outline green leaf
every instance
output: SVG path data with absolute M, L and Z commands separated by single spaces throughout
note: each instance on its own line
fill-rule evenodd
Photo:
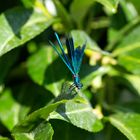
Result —
M 125 113 L 128 112 L 136 113 L 140 113 L 140 109 L 139 108 L 140 104 L 139 100 L 132 100 L 132 101 L 121 103 L 123 104 L 115 105 L 115 109 L 119 111 L 120 113 L 120 111 Z
M 21 45 L 30 40 L 42 32 L 51 25 L 54 21 L 55 20 L 51 18 L 46 16 L 40 9 L 29 9 L 19 8 L 15 8 L 1 14 L 0 17 L 0 56 L 13 49 Z
M 138 16 L 138 14 L 135 7 L 134 6 L 131 2 L 126 1 L 122 0 L 124 1 L 120 1 L 120 3 L 125 14 L 127 21 L 131 21 L 132 20 Z M 131 11 L 131 12 L 130 13 L 130 11 Z
M 101 4 L 107 8 L 107 9 L 113 13 L 116 13 L 117 12 L 117 8 L 119 1 L 120 0 L 84 0 L 79 3 L 79 0 L 74 0 L 71 5 L 70 8 L 70 12 L 72 17 L 75 22 L 76 20 L 76 22 L 79 26 L 80 27 L 82 23 L 84 18 L 89 10 L 89 9 L 93 3 L 94 4 L 96 2 L 100 3 Z
M 46 122 L 42 122 L 44 123 L 39 124 L 37 127 L 28 133 L 14 133 L 13 135 L 15 139 L 16 140 L 52 140 L 53 132 L 54 134 L 53 128 L 52 128 L 50 123 Z
M 140 114 L 132 113 L 118 113 L 120 114 L 111 115 L 109 118 L 110 123 L 120 131 L 130 140 L 139 140 L 140 138 L 140 132 L 139 134 L 140 128 Z
M 124 76 L 128 81 L 131 85 L 127 85 L 131 88 L 132 86 L 132 90 L 138 94 L 140 95 L 140 85 L 139 87 L 140 83 L 140 76 L 138 75 L 124 75 Z
M 25 117 L 29 111 L 38 109 L 38 108 L 43 106 L 47 104 L 46 103 L 50 101 L 52 97 L 50 95 L 52 94 L 50 94 L 41 88 L 35 85 L 31 84 L 27 84 L 23 83 L 25 84 L 14 87 L 10 89 L 6 89 L 1 93 L 0 104 L 1 104 L 0 109 L 0 119 L 3 125 L 9 129 L 10 131 L 19 121 L 24 120 Z
M 121 30 L 127 22 L 126 15 L 123 9 L 124 9 L 121 3 L 120 2 L 120 7 L 118 7 L 118 11 L 117 13 L 110 16 L 110 27 L 108 29 L 108 39 L 109 43 L 110 43 L 114 42 L 115 39 L 115 41 L 119 38 L 120 39 L 124 38 L 123 37 L 121 33 Z M 125 9 L 127 9 L 126 6 Z M 120 22 L 117 22 L 118 21 Z
M 66 30 L 68 30 L 72 28 L 73 26 L 71 18 L 69 14 L 65 8 L 59 0 L 53 0 L 54 4 L 55 4 L 58 16 L 59 16 L 66 27 Z
M 1 103 L 0 110 L 0 119 L 5 126 L 6 126 L 10 131 L 13 127 L 19 120 L 18 116 L 20 111 L 20 104 L 14 100 L 14 99 L 12 95 L 12 91 L 8 89 L 6 90 L 1 94 L 3 94 L 0 99 L 0 105 Z M 28 110 L 27 106 L 26 108 L 25 106 L 25 112 L 22 112 L 23 117 L 26 113 L 27 115 Z
M 82 90 L 86 89 L 86 88 L 92 84 L 93 79 L 94 79 L 99 76 L 101 76 L 101 77 L 109 71 L 109 69 L 110 68 L 106 67 L 92 66 L 84 64 L 83 65 L 81 69 L 80 76 L 81 76 L 81 80 L 83 84 Z M 85 70 L 86 68 L 86 72 Z
M 113 13 L 116 13 L 117 12 L 117 8 L 118 6 L 119 0 L 94 0 L 100 3 L 106 7 L 107 9 Z
M 33 7 L 34 4 L 36 0 L 29 0 L 31 1 L 27 0 L 21 0 L 21 1 L 25 7 Z
M 114 56 L 118 56 L 118 63 L 123 66 L 129 71 L 135 74 L 140 74 L 140 63 L 139 59 L 140 57 L 139 53 L 140 49 L 140 36 L 139 34 L 140 30 L 140 26 L 137 27 L 133 30 L 125 37 L 123 39 L 119 45 L 118 45 L 116 50 L 113 53 Z
M 11 140 L 9 138 L 0 136 L 0 140 Z
M 82 24 L 83 19 L 88 11 L 90 6 L 94 3 L 94 0 L 86 0 L 80 1 L 80 2 L 79 4 L 79 0 L 74 0 L 71 5 L 70 8 L 70 12 L 73 19 L 75 21 L 79 24 Z
M 101 130 L 103 126 L 102 125 L 101 121 L 97 118 L 97 115 L 93 112 L 92 108 L 89 104 L 87 100 L 81 96 L 79 96 L 75 90 L 72 90 L 72 92 L 69 88 L 69 84 L 64 84 L 60 95 L 50 104 L 44 107 L 39 109 L 32 113 L 28 116 L 22 121 L 15 126 L 13 130 L 13 133 L 29 132 L 37 125 L 41 123 L 42 123 L 43 120 L 48 120 L 56 118 L 58 119 L 63 118 L 63 120 L 67 121 L 81 128 L 85 129 L 89 131 L 94 132 Z M 56 113 L 57 113 L 58 111 L 58 114 L 53 114 Z M 54 113 L 51 113 L 53 112 L 54 110 Z
M 133 3 L 133 4 L 139 13 L 140 15 L 140 8 L 139 1 L 137 0 L 132 0 L 131 3 Z
M 71 124 L 61 120 L 52 120 L 50 121 L 52 126 L 53 126 L 54 132 L 55 132 L 53 136 L 53 140 L 71 140 L 75 138 L 78 140 L 93 140 L 95 135 L 97 134 L 93 133 L 92 133 L 76 127 L 77 126 L 71 125 Z M 61 129 L 60 127 L 61 125 Z
M 134 94 L 136 94 L 140 95 L 140 86 L 139 88 L 140 80 L 140 75 L 136 75 L 128 73 L 123 67 L 116 66 L 116 67 L 113 68 L 113 67 L 110 69 L 108 74 L 112 77 L 113 77 L 118 81 L 116 82 L 122 85 Z
M 74 40 L 74 43 L 75 47 L 81 46 L 86 43 L 86 48 L 92 49 L 98 51 L 100 51 L 100 49 L 95 41 L 90 38 L 87 33 L 81 30 L 72 30 L 71 33 Z
M 56 109 L 59 105 L 64 103 L 68 101 L 65 99 L 66 100 L 62 100 L 55 103 L 50 104 L 42 108 L 39 108 L 41 109 L 35 111 L 29 115 L 22 121 L 15 126 L 13 130 L 13 133 L 29 132 L 37 125 L 41 123 L 42 123 L 43 120 L 47 120 L 50 113 Z
M 75 102 L 74 100 L 70 100 L 64 104 L 60 105 L 56 110 L 57 111 L 52 112 L 49 116 L 49 119 L 58 119 L 66 121 L 76 126 L 89 131 L 92 132 L 96 132 L 100 131 L 103 127 L 102 123 L 101 122 L 97 117 L 97 115 L 93 112 L 92 108 L 89 104 L 88 102 Z
M 107 47 L 108 50 L 112 50 L 115 45 L 123 39 L 128 33 L 132 29 L 139 23 L 139 18 L 134 6 L 133 5 L 133 4 L 127 1 L 123 0 L 124 1 L 120 1 L 120 6 L 118 8 L 118 12 L 115 14 L 111 15 L 110 20 L 110 28 L 108 30 L 108 39 L 109 43 Z M 117 22 L 118 21 L 120 22 Z
M 63 82 L 65 77 L 67 73 L 66 74 L 67 67 L 63 63 L 60 58 L 56 59 L 57 57 L 55 56 L 57 56 L 55 52 L 51 46 L 46 46 L 42 48 L 36 53 L 30 57 L 27 64 L 28 66 L 28 73 L 34 82 L 38 83 L 39 85 L 43 85 L 44 87 L 50 91 L 56 96 L 60 94 L 60 91 L 62 83 Z
M 48 120 L 49 118 L 50 113 L 57 109 L 58 106 L 62 104 L 65 104 L 68 100 L 72 100 L 72 99 L 78 102 L 85 102 L 85 99 L 81 98 L 83 97 L 76 96 L 77 94 L 75 90 L 71 91 L 69 89 L 69 85 L 65 84 L 64 84 L 60 95 L 57 98 L 56 97 L 54 101 L 47 105 L 37 110 L 30 114 L 23 120 L 16 125 L 13 130 L 13 133 L 29 132 L 34 128 L 45 120 Z
M 0 58 L 0 85 L 5 79 L 5 78 L 13 65 L 17 60 L 19 55 L 19 50 L 14 50 L 6 54 L 1 57 Z

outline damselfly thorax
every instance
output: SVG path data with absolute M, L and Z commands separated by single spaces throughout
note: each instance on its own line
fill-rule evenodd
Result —
M 73 77 L 74 84 L 73 85 L 79 89 L 80 89 L 84 86 L 83 85 L 80 81 L 79 75 L 78 74 L 74 74 Z

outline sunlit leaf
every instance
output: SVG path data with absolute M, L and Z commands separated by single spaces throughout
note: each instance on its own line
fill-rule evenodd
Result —
M 37 110 L 29 115 L 22 121 L 15 126 L 13 130 L 13 133 L 24 132 L 30 132 L 37 124 L 42 123 L 43 120 L 47 120 L 50 113 L 56 109 L 59 105 L 64 103 L 68 101 L 66 100 L 62 100 L 60 101 L 59 101 L 55 103 L 53 103 L 44 107 L 39 109 L 40 110 Z
M 135 74 L 140 74 L 140 67 L 139 63 L 140 63 L 139 59 L 140 57 L 139 58 L 140 54 L 139 56 L 140 48 L 140 33 L 139 35 L 140 30 L 140 26 L 137 27 L 130 32 L 126 37 L 125 36 L 119 45 L 118 45 L 116 50 L 114 50 L 113 54 L 114 56 L 118 56 L 118 60 L 120 65 L 124 66 L 127 70 Z
M 87 33 L 81 30 L 72 30 L 71 33 L 74 40 L 74 43 L 75 47 L 81 46 L 86 43 L 86 48 L 93 49 L 94 50 L 98 50 L 99 52 L 100 49 L 96 42 L 89 37 Z
M 98 118 L 98 114 L 95 114 L 92 109 L 92 108 L 88 102 L 89 101 L 83 100 L 85 99 L 81 100 L 78 96 L 78 98 L 74 100 L 70 100 L 64 104 L 60 105 L 56 110 L 49 115 L 49 119 L 58 119 L 63 120 L 67 122 L 71 123 L 76 126 L 89 131 L 91 132 L 95 132 L 100 131 L 103 127 L 102 123 L 101 122 Z M 74 101 L 77 100 L 77 102 Z
M 132 113 L 119 113 L 121 114 L 116 114 L 109 117 L 110 123 L 120 131 L 130 140 L 139 140 L 140 138 L 140 132 L 139 134 L 140 128 L 139 126 L 140 122 L 140 114 Z
M 9 51 L 23 44 L 29 40 L 33 38 L 42 32 L 51 25 L 54 21 L 55 20 L 51 18 L 46 16 L 41 10 L 33 9 L 15 8 L 14 8 L 0 15 L 0 39 L 0 56 Z
M 0 119 L 2 123 L 7 129 L 11 130 L 19 121 L 24 120 L 24 119 L 27 114 L 31 109 L 34 110 L 39 108 L 40 107 L 44 106 L 47 102 L 51 100 L 52 97 L 51 97 L 49 93 L 45 91 L 41 88 L 35 85 L 31 84 L 23 84 L 25 85 L 20 85 L 16 87 L 10 89 L 6 89 L 1 93 L 0 102 L 1 106 L 0 107 Z
M 127 85 L 131 88 L 132 85 L 132 90 L 136 90 L 132 92 L 134 92 L 136 91 L 136 93 L 140 95 L 140 85 L 139 87 L 140 83 L 140 76 L 138 75 L 125 75 L 124 77 L 126 78 L 131 85 Z
M 60 17 L 66 28 L 66 30 L 71 29 L 73 25 L 72 22 L 71 18 L 67 10 L 62 4 L 59 0 L 53 0 L 54 3 L 56 7 L 58 17 L 59 16 Z
M 7 128 L 11 130 L 15 124 L 19 121 L 19 117 L 18 117 L 20 110 L 21 107 L 19 103 L 17 102 L 16 101 L 12 96 L 12 91 L 7 89 L 8 90 L 6 90 L 1 94 L 3 94 L 0 99 L 0 104 L 1 102 L 2 106 L 0 106 L 0 118 L 2 122 Z M 29 110 L 28 106 L 27 108 L 26 106 L 24 109 L 24 112 L 22 112 L 22 116 L 23 114 L 22 118 Z M 6 114 L 8 115 L 5 115 Z
M 38 126 L 28 133 L 27 132 L 19 133 L 14 133 L 13 135 L 15 139 L 16 140 L 52 140 L 52 137 L 54 132 L 52 128 L 50 123 L 44 122 L 38 125 Z
M 109 10 L 113 13 L 116 13 L 117 12 L 117 8 L 119 1 L 120 0 L 94 0 L 102 4 L 103 5 Z
M 38 84 L 43 86 L 50 91 L 56 96 L 60 94 L 60 92 L 61 86 L 63 81 L 64 83 L 64 77 L 65 79 L 67 67 L 63 63 L 59 57 L 57 60 L 56 54 L 52 47 L 50 46 L 45 46 L 44 48 L 40 48 L 42 49 L 36 53 L 29 58 L 28 63 L 28 72 L 30 76 L 33 80 L 34 82 L 38 83 Z

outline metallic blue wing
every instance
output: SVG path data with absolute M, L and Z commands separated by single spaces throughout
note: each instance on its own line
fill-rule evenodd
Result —
M 83 45 L 81 49 L 81 47 L 77 47 L 74 51 L 74 43 L 72 37 L 70 37 L 66 39 L 66 44 L 68 52 L 68 54 L 70 58 L 73 69 L 73 72 L 74 70 L 75 74 L 78 74 L 80 70 L 80 67 L 82 62 L 85 46 L 86 48 L 86 44 Z
M 76 73 L 75 66 L 76 65 L 74 59 L 74 43 L 72 37 L 68 38 L 66 40 L 66 45 L 69 57 L 70 57 L 71 63 L 73 67 L 74 72 Z
M 55 31 L 55 35 L 60 48 L 64 58 L 68 65 L 71 67 L 71 62 L 69 61 L 67 56 L 64 51 L 63 45 L 62 45 L 58 35 Z
M 64 56 L 61 55 L 61 54 L 56 47 L 50 40 L 49 42 L 56 52 L 60 57 L 62 60 L 66 65 L 72 73 L 72 74 L 76 74 L 73 72 L 73 70 L 70 65 L 70 63 L 69 63 L 65 60 Z
M 68 37 L 67 39 L 66 37 L 66 45 L 68 52 L 68 56 L 71 58 L 69 59 L 73 59 L 74 51 L 74 45 L 72 37 Z
M 77 47 L 74 51 L 74 58 L 75 68 L 75 72 L 78 73 L 79 73 L 82 61 L 84 53 L 84 52 L 86 45 L 85 43 L 82 47 Z

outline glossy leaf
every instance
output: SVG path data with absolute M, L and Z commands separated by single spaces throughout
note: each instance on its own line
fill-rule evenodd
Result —
M 67 68 L 60 59 L 55 56 L 57 56 L 55 52 L 51 46 L 44 46 L 44 48 L 42 48 L 35 54 L 30 57 L 28 61 L 28 72 L 30 76 L 33 80 L 35 82 L 39 84 L 39 85 L 43 85 L 44 87 L 50 91 L 56 96 L 60 94 L 60 92 L 61 86 L 63 81 L 64 83 L 64 79 L 66 75 L 66 72 Z
M 113 13 L 116 13 L 118 4 L 119 2 L 119 0 L 86 0 L 80 2 L 80 4 L 78 0 L 74 0 L 72 4 L 71 5 L 70 9 L 71 15 L 74 20 L 75 21 L 80 25 L 82 22 L 89 9 L 92 5 L 93 4 L 96 2 L 100 3 L 101 4 L 107 8 L 107 9 Z
M 93 113 L 93 111 L 91 107 L 85 99 L 73 93 L 65 93 L 69 91 L 67 89 L 64 93 L 54 100 L 57 101 L 36 111 L 31 114 L 23 121 L 16 125 L 13 131 L 14 133 L 29 132 L 39 123 L 40 123 L 44 120 L 43 119 L 47 120 L 54 119 L 61 119 L 73 124 L 73 125 L 77 125 L 75 126 L 82 128 L 91 132 L 95 132 L 100 131 L 103 127 L 101 122 L 97 117 L 97 115 Z M 52 112 L 54 113 L 51 113 Z
M 66 30 L 71 29 L 73 25 L 72 22 L 71 18 L 68 12 L 67 11 L 67 10 L 62 4 L 59 0 L 53 0 L 54 3 L 56 7 L 57 13 L 58 17 L 59 16 L 66 27 Z
M 90 106 L 88 102 L 85 101 L 85 104 L 84 102 L 80 103 L 81 102 L 76 102 L 73 100 L 71 100 L 69 101 L 64 104 L 59 106 L 56 110 L 57 111 L 52 112 L 49 117 L 49 119 L 60 119 L 68 122 L 71 123 L 76 126 L 89 131 L 91 132 L 95 132 L 100 131 L 103 127 L 102 123 L 101 122 L 97 117 L 98 117 L 97 114 L 94 113 L 91 106 Z
M 50 123 L 44 122 L 38 125 L 38 126 L 28 133 L 22 132 L 24 133 L 14 133 L 13 135 L 15 139 L 16 140 L 52 140 L 53 132 L 54 134 L 53 128 L 52 128 Z
M 118 8 L 118 12 L 115 14 L 111 16 L 110 17 L 110 28 L 108 30 L 108 39 L 109 43 L 107 47 L 109 51 L 110 50 L 111 50 L 116 47 L 116 43 L 117 44 L 132 30 L 139 22 L 139 18 L 137 14 L 137 12 L 135 8 L 132 3 L 131 3 L 127 1 L 120 1 L 120 6 Z M 119 21 L 121 22 L 116 22 Z
M 20 104 L 14 100 L 13 96 L 12 98 L 12 94 L 11 90 L 8 89 L 6 90 L 2 93 L 3 95 L 2 97 L 1 95 L 0 102 L 2 105 L 0 107 L 0 118 L 2 122 L 7 128 L 11 130 L 13 127 L 19 120 L 18 116 L 20 111 Z M 25 106 L 25 112 L 21 115 L 23 115 L 27 114 L 28 110 L 27 106 L 26 108 Z M 8 115 L 5 115 L 6 114 Z
M 78 140 L 91 140 L 95 138 L 93 137 L 97 134 L 96 133 L 92 133 L 76 127 L 76 126 L 73 125 L 64 121 L 60 120 L 52 120 L 50 121 L 53 127 L 54 131 L 53 140 L 63 140 L 67 139 L 68 140 L 73 140 L 71 139 L 76 138 Z M 60 127 L 61 125 L 61 129 Z
M 118 11 L 117 13 L 110 16 L 110 28 L 108 28 L 108 36 L 109 46 L 111 42 L 114 46 L 113 42 L 115 42 L 118 38 L 121 39 L 123 38 L 121 32 L 121 30 L 128 21 L 127 20 L 127 16 L 124 11 L 123 9 L 125 8 L 125 9 L 129 10 L 128 9 L 125 2 L 124 6 L 125 4 L 125 7 L 123 8 L 122 3 L 121 1 L 119 8 L 118 6 Z M 116 21 L 121 21 L 119 22 Z
M 95 0 L 105 6 L 107 9 L 113 13 L 116 13 L 117 12 L 117 8 L 119 1 L 120 0 Z
M 80 76 L 81 76 L 81 80 L 84 86 L 83 86 L 82 90 L 86 89 L 86 88 L 92 84 L 91 81 L 93 81 L 96 77 L 101 76 L 101 77 L 109 71 L 108 67 L 99 67 L 98 65 L 96 66 L 92 66 L 84 64 L 83 65 L 81 69 Z M 85 70 L 86 68 L 86 72 Z
M 81 30 L 72 30 L 71 33 L 74 40 L 74 43 L 75 47 L 81 46 L 86 43 L 86 48 L 87 48 L 99 51 L 100 49 L 96 42 L 89 37 L 86 33 L 87 32 L 85 32 Z
M 139 135 L 140 125 L 140 112 L 139 105 L 140 86 L 139 45 L 140 20 L 139 13 L 139 0 L 81 0 L 83 1 L 74 0 L 12 0 L 1 1 L 0 8 L 1 15 L 0 16 L 0 135 L 0 139 L 31 140 L 38 140 L 42 139 L 55 140 L 69 140 L 73 139 L 88 140 L 124 140 L 128 139 L 135 140 L 140 139 Z M 86 43 L 86 47 L 79 75 L 80 80 L 83 85 L 82 89 L 79 90 L 72 85 L 73 81 L 72 75 L 61 59 L 55 52 L 47 40 L 50 40 L 58 47 L 54 33 L 57 32 L 64 47 L 66 50 L 65 39 L 69 33 L 74 39 L 75 47 L 81 46 Z M 68 80 L 63 86 L 61 84 Z M 103 51 L 108 50 L 109 52 Z
M 22 121 L 15 126 L 13 130 L 13 133 L 29 132 L 37 125 L 41 123 L 42 123 L 43 120 L 47 120 L 49 116 L 50 113 L 56 109 L 59 105 L 64 103 L 68 101 L 66 100 L 63 100 L 59 101 L 55 103 L 53 103 L 44 107 L 39 109 L 40 110 L 37 110 L 29 115 Z
M 135 113 L 119 113 L 121 114 L 116 114 L 109 117 L 109 119 L 110 123 L 120 131 L 130 140 L 139 140 L 140 138 L 140 132 L 139 134 L 140 128 L 139 126 L 140 122 L 140 115 Z
M 115 106 L 115 109 L 119 111 L 120 113 L 120 111 L 125 113 L 129 112 L 134 113 L 140 113 L 140 112 L 139 108 L 140 104 L 139 100 L 133 100 L 135 101 L 131 101 L 123 103 L 120 105 Z
M 116 50 L 113 53 L 114 56 L 118 56 L 118 60 L 120 65 L 124 66 L 127 70 L 135 74 L 140 74 L 139 68 L 140 70 L 139 59 L 140 43 L 140 37 L 139 33 L 140 29 L 140 26 L 139 26 L 137 27 L 124 38 L 123 38 L 122 42 L 118 45 Z
M 46 16 L 41 10 L 37 9 L 30 9 L 18 8 L 14 8 L 0 15 L 0 39 L 1 37 L 0 44 L 0 56 L 13 49 L 21 45 L 30 40 L 42 32 L 51 25 L 54 21 L 55 20 L 51 18 Z
M 31 1 L 25 0 L 21 0 L 21 1 L 25 7 L 32 7 L 34 4 L 36 0 L 29 0 Z
M 83 19 L 88 11 L 89 7 L 94 3 L 94 0 L 90 0 L 82 1 L 79 3 L 79 0 L 74 0 L 71 5 L 70 8 L 71 15 L 74 21 L 75 21 L 79 24 L 81 24 Z
M 133 0 L 131 1 L 136 8 L 139 13 L 140 13 L 140 6 L 138 2 L 140 1 L 137 0 Z
M 132 86 L 132 90 L 135 90 L 132 92 L 135 92 L 140 95 L 140 85 L 139 87 L 140 83 L 140 76 L 138 75 L 125 75 L 124 77 L 126 78 L 131 85 L 127 85 L 131 88 Z
M 45 91 L 41 88 L 35 85 L 31 84 L 23 84 L 25 85 L 20 85 L 11 89 L 7 89 L 5 90 L 1 93 L 0 102 L 1 106 L 0 107 L 0 119 L 3 124 L 7 129 L 11 130 L 19 121 L 24 120 L 25 117 L 29 111 L 37 109 L 42 106 L 46 104 L 47 102 L 51 100 L 51 97 L 49 93 Z
M 138 15 L 137 11 L 136 10 L 136 9 L 132 3 L 125 1 L 120 1 L 120 3 L 124 12 L 126 16 L 127 21 L 130 21 L 135 19 Z M 130 11 L 131 11 L 131 12 L 130 13 Z
M 45 121 L 43 120 L 49 120 L 49 117 L 50 113 L 57 109 L 58 106 L 62 104 L 65 104 L 69 100 L 73 100 L 79 102 L 85 102 L 85 99 L 81 98 L 83 97 L 77 96 L 77 94 L 75 90 L 71 91 L 69 89 L 69 85 L 65 84 L 63 87 L 62 92 L 61 90 L 61 95 L 54 99 L 54 101 L 47 105 L 35 111 L 27 116 L 24 120 L 20 122 L 14 127 L 13 132 L 14 133 L 23 133 L 28 132 L 28 133 L 34 128 L 41 123 Z

